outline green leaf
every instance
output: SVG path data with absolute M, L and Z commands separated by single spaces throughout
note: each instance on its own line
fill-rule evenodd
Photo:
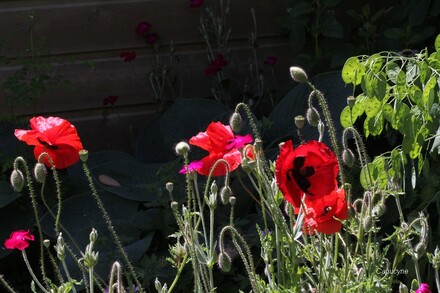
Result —
M 369 163 L 362 168 L 360 175 L 360 183 L 364 189 L 369 189 L 375 186 L 380 189 L 386 189 L 388 181 L 387 174 L 385 170 L 385 166 L 386 162 L 384 158 L 379 156 L 374 159 L 373 163 Z
M 426 109 L 430 109 L 432 106 L 434 102 L 434 100 L 435 94 L 434 89 L 437 84 L 437 80 L 435 76 L 433 75 L 428 81 L 425 85 L 425 88 L 423 89 L 423 93 L 422 97 L 424 105 L 425 105 Z
M 346 106 L 341 113 L 340 118 L 340 122 L 344 129 L 345 128 L 349 126 L 353 126 L 353 125 L 356 121 L 364 112 L 366 98 L 361 95 L 356 98 L 356 102 L 352 109 L 350 110 L 349 106 Z
M 435 136 L 432 147 L 431 146 L 430 152 L 433 153 L 436 151 L 437 151 L 437 154 L 440 154 L 440 125 L 435 135 Z
M 361 83 L 363 75 L 365 74 L 365 69 L 362 65 L 357 57 L 349 57 L 351 58 L 347 59 L 343 67 L 342 72 L 342 77 L 343 81 L 347 84 L 352 83 L 355 85 L 359 85 Z
M 391 62 L 387 64 L 386 68 L 386 72 L 389 79 L 389 80 L 395 84 L 397 83 L 397 77 L 401 69 L 396 63 L 392 62 Z
M 438 35 L 437 36 L 435 40 L 435 44 L 434 42 L 435 49 L 436 51 L 440 51 L 440 34 Z
M 322 34 L 327 37 L 338 38 L 342 38 L 343 36 L 343 29 L 341 25 L 336 19 L 334 14 L 330 12 L 324 12 L 323 15 L 323 20 L 320 29 Z
M 374 117 L 379 112 L 381 108 L 381 104 L 379 100 L 373 97 L 371 99 L 370 97 L 366 99 L 365 106 L 365 112 L 368 118 L 369 117 Z
M 396 100 L 395 103 L 395 109 L 392 121 L 392 126 L 393 128 L 398 130 L 403 134 L 405 134 L 405 130 L 404 126 L 405 118 L 410 114 L 410 110 L 408 106 L 406 104 Z
M 373 73 L 379 73 L 382 68 L 383 63 L 383 59 L 381 55 L 379 54 L 375 54 L 371 56 L 366 60 L 366 64 Z
M 431 70 L 426 62 L 427 61 L 420 61 L 418 64 L 419 69 L 420 73 L 420 82 L 424 84 L 427 80 L 427 79 L 431 74 Z
M 377 115 L 379 116 L 371 117 L 367 117 L 364 122 L 364 128 L 365 136 L 367 137 L 370 135 L 375 136 L 380 135 L 383 129 L 384 123 L 384 119 L 382 115 Z
M 382 108 L 382 113 L 384 118 L 390 123 L 392 123 L 393 119 L 394 110 L 392 106 L 389 104 L 385 104 Z

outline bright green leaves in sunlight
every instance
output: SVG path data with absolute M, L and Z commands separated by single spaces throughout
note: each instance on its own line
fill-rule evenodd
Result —
M 388 177 L 391 178 L 393 177 L 395 172 L 392 168 L 387 167 L 385 157 L 379 156 L 372 162 L 363 167 L 361 171 L 360 178 L 360 183 L 364 189 L 370 189 L 374 187 L 382 189 L 386 189 L 388 182 Z
M 352 57 L 348 59 L 347 59 L 343 67 L 342 72 L 342 77 L 343 81 L 347 84 L 351 84 L 358 85 L 361 83 L 363 75 L 365 74 L 365 68 L 361 63 L 357 57 Z

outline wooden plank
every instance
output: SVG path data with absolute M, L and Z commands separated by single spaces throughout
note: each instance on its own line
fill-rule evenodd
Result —
M 203 42 L 198 30 L 200 9 L 189 8 L 189 1 L 164 0 L 92 1 L 55 0 L 35 1 L 26 1 L 8 1 L 0 2 L 0 39 L 9 36 L 12 32 L 16 34 L 7 55 L 12 56 L 28 47 L 30 43 L 29 26 L 29 15 L 33 10 L 34 16 L 33 21 L 34 25 L 33 34 L 35 39 L 43 38 L 47 41 L 46 45 L 52 55 L 78 54 L 78 53 L 141 48 L 145 47 L 143 39 L 135 33 L 135 28 L 140 21 L 149 21 L 153 26 L 152 30 L 160 35 L 163 43 L 187 44 Z M 284 13 L 287 6 L 287 0 L 278 0 L 276 5 L 266 0 L 241 0 L 231 2 L 231 9 L 227 18 L 228 24 L 232 29 L 231 34 L 231 40 L 247 38 L 253 30 L 253 24 L 250 12 L 251 7 L 255 7 L 258 23 L 258 35 L 262 37 L 278 35 L 278 28 L 275 21 L 276 17 Z

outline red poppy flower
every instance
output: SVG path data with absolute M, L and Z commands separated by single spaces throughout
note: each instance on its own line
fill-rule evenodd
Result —
M 336 156 L 326 145 L 318 141 L 312 140 L 300 145 L 295 150 L 291 141 L 286 142 L 281 148 L 280 153 L 276 162 L 276 177 L 277 183 L 286 200 L 292 204 L 297 213 L 301 204 L 301 200 L 304 194 L 313 197 L 318 197 L 326 195 L 337 189 L 337 182 L 336 178 L 339 170 Z
M 118 96 L 109 96 L 103 99 L 103 105 L 105 106 L 109 105 L 114 106 L 114 105 L 116 102 L 118 98 Z
M 136 52 L 134 51 L 128 52 L 130 51 L 125 51 L 120 54 L 120 58 L 122 58 L 124 62 L 129 62 L 136 59 Z
M 158 34 L 154 33 L 150 33 L 146 35 L 146 41 L 148 44 L 152 44 L 156 43 L 159 39 L 160 38 Z
M 78 152 L 83 149 L 82 144 L 78 135 L 76 128 L 67 121 L 58 117 L 49 117 L 47 118 L 41 116 L 30 119 L 30 125 L 32 130 L 15 129 L 15 136 L 20 140 L 25 142 L 29 145 L 35 146 L 34 151 L 35 158 L 38 158 L 44 152 L 48 153 L 57 169 L 67 168 L 75 163 L 79 160 L 79 156 Z M 49 167 L 52 167 L 46 157 L 43 162 Z
M 4 244 L 5 248 L 10 249 L 17 249 L 21 251 L 29 246 L 28 240 L 29 241 L 34 241 L 34 235 L 30 234 L 29 229 L 28 231 L 20 230 L 19 231 L 15 231 L 11 233 L 10 238 L 6 240 Z
M 228 64 L 227 60 L 225 60 L 223 54 L 219 53 L 217 56 L 210 64 L 205 70 L 205 75 L 210 76 L 214 75 L 220 71 Z
M 190 0 L 190 7 L 193 8 L 201 7 L 203 4 L 204 0 Z
M 338 189 L 333 191 L 329 194 L 318 198 L 306 197 L 305 202 L 306 208 L 306 212 L 304 220 L 304 230 L 306 234 L 312 234 L 316 232 L 319 232 L 327 234 L 333 234 L 340 231 L 342 225 L 341 220 L 347 219 L 348 215 L 348 207 L 346 201 L 346 197 L 344 189 Z
M 140 23 L 139 23 L 136 29 L 136 32 L 141 35 L 143 36 L 148 32 L 149 32 L 152 26 L 150 23 L 146 22 L 142 22 Z
M 202 167 L 197 172 L 202 175 L 208 176 L 215 162 L 220 159 L 224 159 L 229 165 L 229 170 L 232 171 L 236 169 L 241 163 L 242 156 L 238 148 L 242 148 L 244 144 L 252 142 L 252 138 L 250 135 L 242 136 L 234 136 L 230 126 L 223 125 L 221 122 L 211 122 L 207 128 L 206 132 L 201 132 L 189 140 L 190 144 L 197 146 L 209 152 L 208 156 L 204 157 L 201 161 L 203 163 Z M 213 176 L 222 176 L 226 174 L 226 169 L 223 164 L 219 164 L 213 172 Z

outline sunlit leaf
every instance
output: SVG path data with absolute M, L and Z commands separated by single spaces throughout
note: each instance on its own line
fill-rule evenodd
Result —
M 351 58 L 347 59 L 343 67 L 342 72 L 342 78 L 345 83 L 349 84 L 350 83 L 354 83 L 352 84 L 357 85 L 361 83 L 362 78 L 365 73 L 365 69 L 362 65 L 357 57 L 349 57 Z

